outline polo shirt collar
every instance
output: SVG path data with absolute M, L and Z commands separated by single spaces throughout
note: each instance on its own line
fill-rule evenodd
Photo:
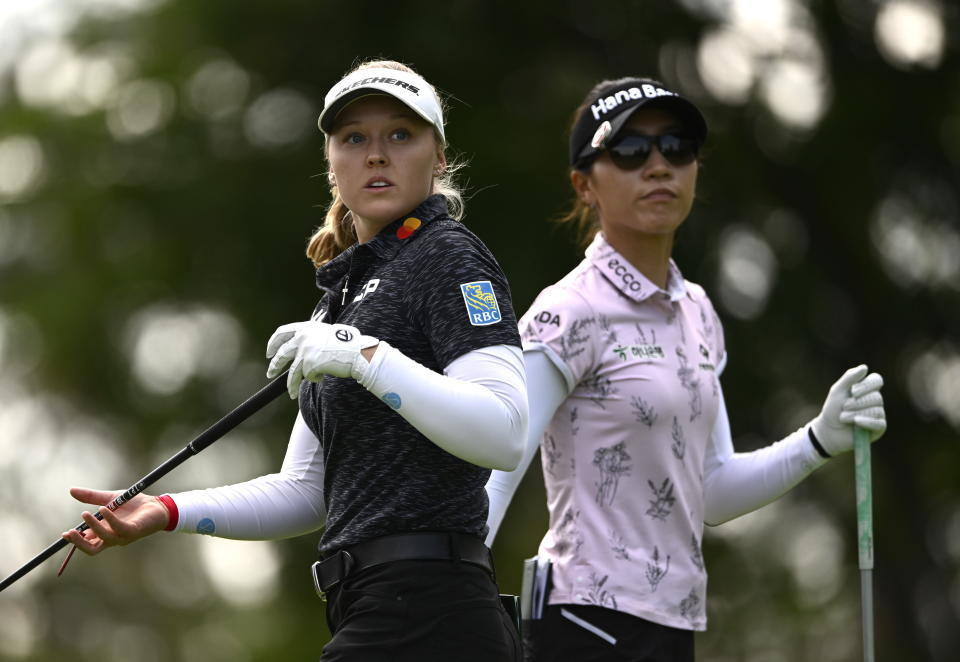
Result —
M 689 295 L 682 274 L 672 259 L 669 261 L 666 290 L 657 286 L 638 270 L 611 245 L 606 240 L 602 232 L 598 232 L 585 252 L 586 259 L 594 265 L 615 288 L 634 301 L 641 302 L 658 293 L 664 294 L 672 301 L 676 302 Z
M 446 197 L 440 194 L 433 194 L 411 212 L 402 216 L 383 228 L 375 237 L 363 244 L 354 244 L 316 270 L 316 284 L 320 289 L 332 290 L 343 280 L 350 268 L 351 263 L 358 251 L 371 253 L 375 258 L 383 260 L 391 260 L 412 237 L 417 236 L 424 226 L 433 221 L 448 215 L 448 209 Z

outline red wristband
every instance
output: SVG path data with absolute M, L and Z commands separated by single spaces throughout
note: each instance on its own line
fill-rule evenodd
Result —
M 169 522 L 164 531 L 173 531 L 177 526 L 179 518 L 179 513 L 178 508 L 174 500 L 169 495 L 165 494 L 155 498 L 167 509 L 169 517 Z

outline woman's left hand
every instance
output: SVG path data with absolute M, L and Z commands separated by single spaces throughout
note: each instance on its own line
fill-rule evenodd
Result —
M 380 340 L 362 334 L 354 327 L 341 324 L 331 324 L 315 321 L 308 321 L 283 325 L 276 330 L 268 342 L 266 357 L 272 359 L 267 372 L 267 377 L 272 379 L 281 373 L 286 365 L 292 362 L 287 380 L 288 392 L 292 400 L 297 397 L 301 381 L 305 378 L 312 381 L 318 381 L 326 374 L 344 378 L 351 377 L 360 381 L 369 363 L 362 353 L 364 349 L 376 346 Z
M 92 512 L 85 511 L 80 515 L 89 528 L 82 532 L 72 529 L 61 534 L 62 538 L 73 544 L 87 555 L 95 555 L 108 547 L 125 545 L 162 530 L 169 524 L 169 513 L 165 506 L 155 497 L 141 493 L 126 501 L 118 511 L 112 511 L 107 507 L 122 491 L 106 491 L 75 487 L 70 489 L 71 496 L 83 503 L 100 506 L 97 510 L 103 518 L 99 521 Z
M 847 371 L 831 388 L 824 403 L 821 413 L 811 423 L 811 427 L 819 442 L 829 455 L 834 456 L 853 449 L 853 424 L 869 431 L 871 442 L 877 440 L 885 431 L 887 426 L 882 396 L 880 391 L 883 385 L 883 378 L 877 373 L 868 373 L 868 366 L 862 365 Z

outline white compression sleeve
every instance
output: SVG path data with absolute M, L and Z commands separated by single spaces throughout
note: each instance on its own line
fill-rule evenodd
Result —
M 558 408 L 568 395 L 565 378 L 545 352 L 527 350 L 523 355 L 526 373 L 530 412 L 529 426 L 523 453 L 520 463 L 514 471 L 493 471 L 486 485 L 489 502 L 487 546 L 491 547 L 515 492 L 527 470 L 539 447 L 540 440 Z
M 326 514 L 323 496 L 324 462 L 321 445 L 302 417 L 298 412 L 280 472 L 259 477 L 246 482 L 214 488 L 170 494 L 179 509 L 179 520 L 175 530 L 193 533 L 205 533 L 225 538 L 248 540 L 262 540 L 292 537 L 317 530 L 325 524 Z
M 726 407 L 721 389 L 719 412 L 706 450 L 703 482 L 705 523 L 712 526 L 717 525 L 762 507 L 783 495 L 826 461 L 816 451 L 808 436 L 807 428 L 803 427 L 774 444 L 748 453 L 734 453 Z
M 450 363 L 441 375 L 411 359 L 382 340 L 360 384 L 397 410 L 399 414 L 436 445 L 459 458 L 485 468 L 514 469 L 520 459 L 528 421 L 527 392 L 520 348 L 504 345 L 491 346 L 469 352 Z

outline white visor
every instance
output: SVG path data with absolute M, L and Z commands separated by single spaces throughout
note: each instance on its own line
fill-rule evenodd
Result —
M 409 107 L 436 129 L 441 138 L 445 143 L 443 115 L 439 100 L 433 87 L 417 74 L 386 68 L 366 68 L 351 73 L 332 87 L 325 97 L 323 110 L 318 119 L 318 126 L 324 133 L 329 134 L 337 116 L 344 107 L 356 99 L 373 94 L 384 94 L 394 97 Z

